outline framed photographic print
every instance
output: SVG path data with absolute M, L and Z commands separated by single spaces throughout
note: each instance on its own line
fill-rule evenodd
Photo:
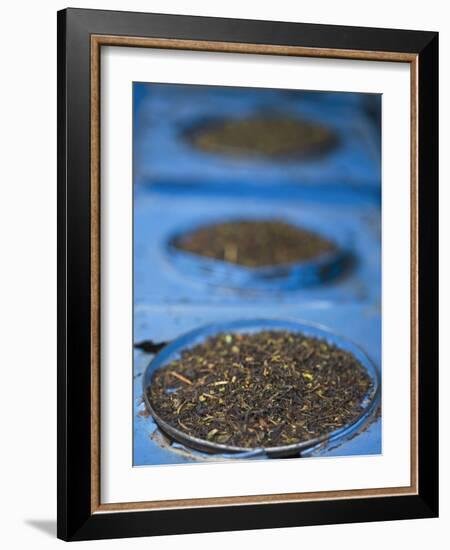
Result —
M 438 515 L 437 293 L 438 35 L 430 32 L 69 9 L 58 12 L 58 264 L 59 268 L 58 431 L 58 537 L 73 540 L 431 517 Z

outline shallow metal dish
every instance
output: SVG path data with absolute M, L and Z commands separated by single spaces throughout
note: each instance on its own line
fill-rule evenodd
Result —
M 213 324 L 202 327 L 182 335 L 157 353 L 146 369 L 143 379 L 143 394 L 145 403 L 156 423 L 167 435 L 186 446 L 194 449 L 211 453 L 232 454 L 237 458 L 257 457 L 263 455 L 270 457 L 297 456 L 303 451 L 326 441 L 330 443 L 349 436 L 364 425 L 379 404 L 381 383 L 379 370 L 360 347 L 348 340 L 335 334 L 323 327 L 291 321 L 264 319 L 252 319 Z M 372 386 L 362 403 L 363 409 L 359 417 L 352 423 L 332 432 L 326 433 L 317 438 L 284 446 L 260 448 L 247 448 L 237 447 L 216 443 L 190 436 L 179 429 L 172 426 L 165 421 L 155 412 L 147 395 L 147 389 L 151 383 L 154 372 L 158 369 L 178 358 L 183 350 L 190 348 L 204 341 L 209 337 L 222 332 L 247 333 L 258 332 L 262 330 L 283 330 L 321 339 L 353 354 L 366 370 L 372 381 Z
M 169 237 L 166 250 L 169 261 L 179 272 L 213 285 L 232 289 L 270 291 L 296 290 L 322 284 L 338 277 L 348 269 L 352 262 L 352 258 L 346 237 L 331 235 L 311 227 L 307 224 L 302 228 L 313 231 L 335 244 L 335 249 L 331 251 L 322 253 L 313 259 L 270 266 L 256 267 L 247 267 L 185 251 L 175 246 L 177 239 L 205 224 L 199 223 L 193 223 L 180 229 Z M 234 220 L 217 220 L 213 223 L 229 222 Z

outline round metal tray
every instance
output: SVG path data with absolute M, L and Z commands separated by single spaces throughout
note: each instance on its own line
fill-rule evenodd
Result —
M 333 442 L 349 436 L 358 430 L 369 420 L 379 403 L 381 382 L 379 370 L 360 347 L 348 340 L 320 326 L 291 321 L 263 319 L 259 320 L 252 319 L 213 324 L 199 328 L 179 337 L 157 353 L 146 369 L 143 379 L 143 395 L 146 406 L 161 430 L 174 440 L 188 447 L 205 452 L 232 455 L 236 458 L 245 458 L 265 455 L 269 457 L 281 457 L 298 455 L 305 450 L 325 442 Z M 153 408 L 147 394 L 147 389 L 151 383 L 154 372 L 158 369 L 179 358 L 182 351 L 201 343 L 209 337 L 222 332 L 247 333 L 258 332 L 262 330 L 280 330 L 298 333 L 323 340 L 353 354 L 366 370 L 372 381 L 372 386 L 362 403 L 362 410 L 360 415 L 354 422 L 334 431 L 313 439 L 284 446 L 259 448 L 245 448 L 216 443 L 194 437 L 169 424 L 158 415 Z
M 252 268 L 224 261 L 206 257 L 179 249 L 174 244 L 179 237 L 196 229 L 203 224 L 193 223 L 178 230 L 168 238 L 166 250 L 168 260 L 177 270 L 186 275 L 215 286 L 239 290 L 282 291 L 296 290 L 321 284 L 336 278 L 346 271 L 352 261 L 352 255 L 347 244 L 343 239 L 305 226 L 305 229 L 310 229 L 334 243 L 336 248 L 332 251 L 323 253 L 311 260 L 268 266 Z

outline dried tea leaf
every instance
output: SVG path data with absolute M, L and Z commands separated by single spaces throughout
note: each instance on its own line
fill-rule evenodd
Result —
M 244 448 L 269 447 L 298 443 L 328 433 L 356 420 L 363 409 L 363 403 L 373 384 L 366 370 L 352 354 L 322 340 L 280 330 L 273 330 L 247 334 L 218 334 L 182 352 L 180 358 L 155 371 L 151 384 L 147 389 L 149 399 L 158 415 L 169 424 L 182 429 L 187 435 L 206 440 Z M 239 351 L 233 351 L 235 342 L 239 342 Z M 177 391 L 173 391 L 174 379 L 178 381 Z
M 206 152 L 224 154 L 236 156 L 260 155 L 278 158 L 295 157 L 326 152 L 336 144 L 337 139 L 333 131 L 327 127 L 305 120 L 284 115 L 285 116 L 251 116 L 246 118 L 221 120 L 213 121 L 188 133 L 188 139 L 198 148 Z
M 176 248 L 198 255 L 252 268 L 277 265 L 310 260 L 335 249 L 335 245 L 330 241 L 312 231 L 289 224 L 282 220 L 239 220 L 200 227 L 175 239 L 173 243 Z M 223 338 L 228 345 L 234 341 L 230 334 L 224 334 Z M 226 251 L 232 243 L 236 253 L 231 257 Z

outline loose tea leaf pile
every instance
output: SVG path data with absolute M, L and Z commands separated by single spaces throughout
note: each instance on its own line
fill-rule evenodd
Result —
M 246 118 L 217 121 L 195 130 L 190 135 L 191 142 L 200 149 L 207 152 L 233 155 L 237 156 L 250 155 L 259 155 L 277 157 L 303 156 L 326 151 L 335 144 L 336 138 L 331 130 L 318 124 L 295 118 L 285 116 L 261 117 L 255 116 Z
M 212 442 L 243 448 L 283 446 L 309 440 L 331 432 L 356 420 L 362 411 L 362 404 L 373 384 L 365 369 L 353 355 L 321 340 L 285 331 L 261 331 L 247 334 L 221 333 L 183 352 L 180 358 L 155 371 L 150 385 L 147 389 L 149 400 L 155 412 L 170 425 L 191 436 Z
M 335 249 L 335 245 L 326 239 L 311 231 L 277 220 L 237 220 L 235 221 L 205 226 L 176 238 L 173 243 L 175 247 L 195 254 L 249 267 L 259 267 L 277 265 L 309 260 Z

